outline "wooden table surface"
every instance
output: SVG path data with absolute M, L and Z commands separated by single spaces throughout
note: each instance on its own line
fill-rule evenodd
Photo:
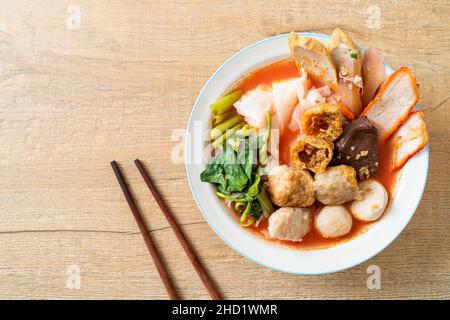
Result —
M 151 231 L 174 278 L 175 284 L 183 298 L 209 298 L 162 214 L 151 197 L 132 161 L 138 157 L 146 164 L 181 225 L 226 299 L 288 298 L 293 299 L 325 298 L 450 298 L 450 184 L 449 179 L 450 143 L 449 58 L 450 42 L 449 1 L 321 1 L 319 7 L 316 1 L 158 1 L 84 0 L 54 1 L 2 0 L 0 7 L 0 298 L 122 298 L 167 299 L 166 294 L 111 169 L 110 161 L 115 159 L 121 163 Z M 212 73 L 236 51 L 258 40 L 292 30 L 330 33 L 336 25 L 345 28 L 362 46 L 375 46 L 384 50 L 387 62 L 395 68 L 406 64 L 416 74 L 422 89 L 422 105 L 425 111 L 431 143 L 429 177 L 425 193 L 415 216 L 397 240 L 379 255 L 357 267 L 336 274 L 309 277 L 289 275 L 266 269 L 240 256 L 220 240 L 201 215 L 191 195 L 183 164 L 170 162 L 172 149 L 178 144 L 177 133 L 186 127 L 188 117 L 198 92 Z M 370 290 L 367 285 L 369 265 L 379 266 L 381 273 L 381 289 Z

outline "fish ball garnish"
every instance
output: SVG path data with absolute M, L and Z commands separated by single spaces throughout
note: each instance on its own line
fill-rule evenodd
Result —
M 312 176 L 306 170 L 302 170 L 284 165 L 273 167 L 269 172 L 268 177 L 267 188 L 273 203 L 282 207 L 289 207 L 293 206 L 300 207 L 306 207 L 312 205 L 315 200 L 315 195 Z
M 364 181 L 359 184 L 360 194 L 360 199 L 353 201 L 350 205 L 350 211 L 355 218 L 362 221 L 374 221 L 380 218 L 387 206 L 388 202 L 388 194 L 386 190 L 382 184 L 372 179 Z
M 317 200 L 326 205 L 337 205 L 345 203 L 355 199 L 358 195 L 358 186 L 356 176 L 356 172 L 352 167 L 344 165 L 338 165 L 340 166 L 328 167 L 323 173 L 317 173 L 314 178 L 314 185 L 316 192 L 316 196 Z
M 268 230 L 271 238 L 282 240 L 297 241 L 302 241 L 305 235 L 311 230 L 312 220 L 311 212 L 307 209 L 294 207 L 283 207 L 276 211 L 270 216 Z
M 347 209 L 343 206 L 325 206 L 316 216 L 314 222 L 315 229 L 325 238 L 334 238 L 343 236 L 347 234 L 351 231 L 352 225 L 352 218 L 350 214 Z

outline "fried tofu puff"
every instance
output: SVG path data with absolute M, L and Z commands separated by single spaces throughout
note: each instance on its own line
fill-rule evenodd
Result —
M 343 130 L 340 108 L 339 106 L 332 104 L 321 104 L 312 108 L 311 108 L 304 113 L 301 118 L 302 129 L 305 134 L 313 136 L 317 136 L 324 139 L 329 141 L 333 141 L 339 137 L 342 134 Z
M 308 171 L 302 170 L 284 165 L 283 165 L 272 168 L 269 172 L 267 185 L 270 196 L 273 203 L 281 207 L 306 207 L 312 205 L 315 200 L 315 193 L 313 185 L 313 179 Z
M 291 163 L 298 168 L 303 169 L 308 169 L 315 173 L 319 173 L 325 171 L 333 155 L 333 149 L 334 147 L 332 143 L 319 137 L 315 136 L 303 135 L 303 134 L 298 137 L 296 144 L 291 149 Z

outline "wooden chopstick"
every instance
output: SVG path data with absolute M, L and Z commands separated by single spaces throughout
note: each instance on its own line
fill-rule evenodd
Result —
M 176 291 L 166 270 L 162 262 L 157 249 L 155 246 L 147 229 L 141 214 L 135 202 L 126 182 L 116 161 L 112 161 L 111 164 L 120 186 L 131 210 L 148 249 L 156 267 L 163 282 L 169 296 L 173 300 L 177 300 L 178 298 Z
M 187 241 L 182 231 L 179 227 L 174 217 L 171 213 L 165 202 L 142 164 L 138 158 L 134 162 L 155 199 L 169 223 L 173 230 L 177 238 L 195 269 L 197 273 L 204 285 L 208 292 L 210 296 L 213 300 L 220 300 L 221 298 L 213 283 L 204 269 L 201 264 L 195 253 Z

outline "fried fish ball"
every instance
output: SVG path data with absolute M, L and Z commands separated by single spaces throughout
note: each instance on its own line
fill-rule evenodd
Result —
M 347 234 L 351 231 L 352 225 L 352 218 L 350 214 L 347 209 L 343 206 L 325 206 L 316 216 L 314 220 L 314 224 L 315 228 L 323 237 L 328 238 L 334 238 L 343 236 Z
M 373 179 L 369 179 L 364 181 L 359 184 L 359 188 L 362 194 L 361 199 L 353 201 L 350 205 L 350 210 L 353 216 L 357 219 L 361 221 L 374 221 L 380 218 L 387 206 L 389 200 L 387 191 L 382 184 Z
M 316 174 L 314 178 L 314 185 L 316 192 L 316 196 L 317 200 L 326 205 L 339 205 L 354 200 L 359 194 L 356 176 L 356 171 L 352 167 L 344 165 L 338 165 L 340 166 L 329 167 L 323 172 Z
M 334 147 L 332 143 L 316 136 L 310 136 L 301 134 L 298 138 L 297 142 L 291 149 L 291 163 L 295 166 L 301 169 L 309 169 L 315 173 L 319 173 L 324 171 L 331 160 L 333 155 L 333 149 Z
M 339 106 L 333 104 L 329 104 L 325 103 L 311 108 L 304 112 L 301 118 L 302 129 L 305 134 L 313 136 L 317 136 L 324 139 L 328 141 L 333 141 L 339 137 L 343 133 L 343 128 L 340 110 Z
M 273 203 L 281 207 L 286 206 L 306 207 L 312 205 L 315 200 L 315 193 L 313 185 L 313 179 L 309 172 L 284 165 L 273 167 L 269 172 L 268 177 L 267 188 Z
M 312 220 L 311 212 L 307 209 L 303 208 L 289 207 L 283 207 L 274 212 L 270 217 L 268 221 L 269 223 L 268 230 L 271 238 L 282 240 L 297 241 L 302 241 L 305 235 L 311 230 Z

